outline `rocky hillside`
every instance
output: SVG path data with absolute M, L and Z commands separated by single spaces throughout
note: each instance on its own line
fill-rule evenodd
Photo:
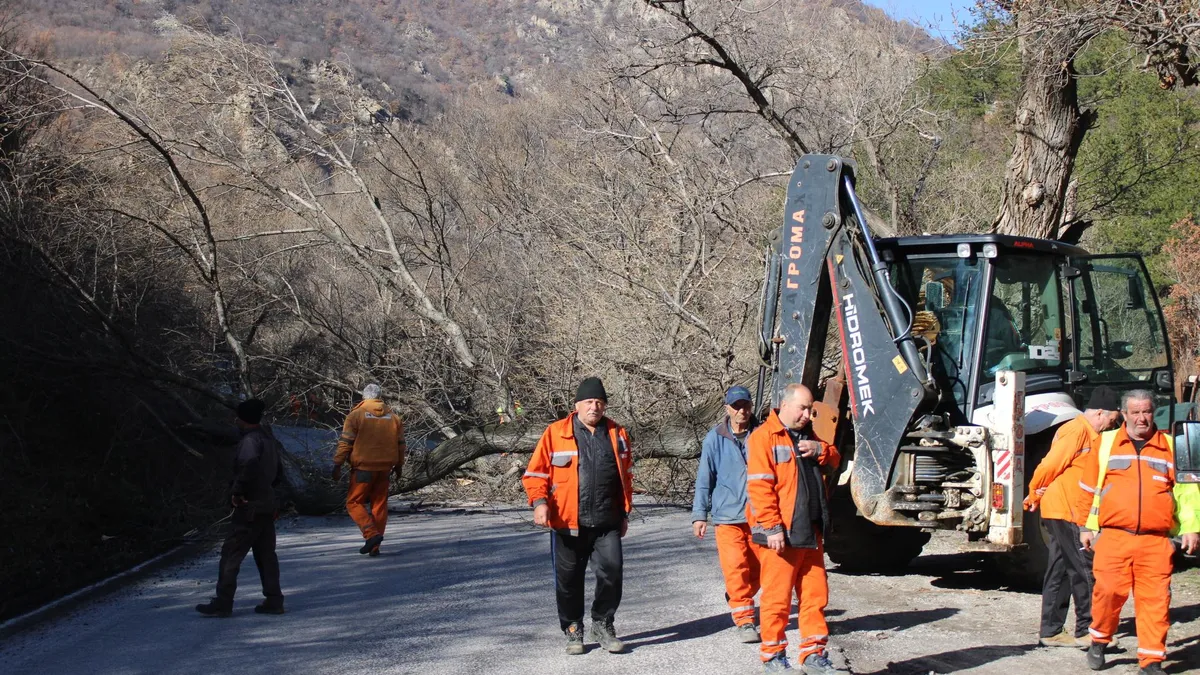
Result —
M 217 33 L 234 33 L 275 48 L 281 59 L 300 66 L 328 59 L 352 64 L 356 73 L 383 86 L 379 98 L 396 101 L 412 114 L 439 108 L 446 95 L 470 86 L 494 87 L 516 95 L 530 93 L 538 72 L 548 66 L 571 68 L 602 53 L 617 20 L 639 10 L 640 3 L 630 1 L 580 0 L 106 0 L 16 0 L 24 5 L 22 19 L 40 31 L 58 59 L 139 58 L 158 56 L 168 47 L 162 28 L 176 21 Z M 882 11 L 855 0 L 822 0 L 832 12 L 842 12 L 863 23 L 892 22 Z M 911 46 L 923 50 L 940 48 L 923 30 L 912 26 Z

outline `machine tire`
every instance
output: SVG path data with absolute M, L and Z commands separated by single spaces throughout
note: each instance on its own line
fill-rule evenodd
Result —
M 1023 522 L 1026 545 L 1015 551 L 998 555 L 998 569 L 1009 586 L 1029 590 L 1040 590 L 1043 584 L 1048 561 L 1048 535 L 1045 529 L 1041 527 L 1040 513 L 1025 512 Z
M 825 549 L 831 561 L 838 565 L 840 571 L 855 573 L 894 573 L 904 570 L 921 552 L 931 535 L 916 528 L 902 527 L 886 527 L 875 524 L 857 514 L 847 486 L 837 486 L 830 500 L 832 523 L 830 535 L 825 542 Z

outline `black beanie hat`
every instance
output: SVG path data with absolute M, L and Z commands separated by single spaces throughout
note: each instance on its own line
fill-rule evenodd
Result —
M 1093 409 L 1109 411 L 1114 411 L 1118 410 L 1120 406 L 1119 397 L 1116 391 L 1105 385 L 1099 385 L 1092 393 L 1087 406 L 1088 409 Z
M 237 417 L 244 422 L 248 424 L 259 424 L 261 420 L 266 407 L 264 402 L 258 399 L 249 399 L 240 403 L 237 407 Z
M 576 392 L 575 402 L 591 399 L 598 399 L 607 402 L 607 395 L 602 382 L 599 377 L 588 377 L 581 382 Z

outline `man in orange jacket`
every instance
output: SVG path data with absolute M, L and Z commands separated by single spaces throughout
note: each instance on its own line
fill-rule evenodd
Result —
M 1079 540 L 1085 549 L 1094 549 L 1093 621 L 1089 630 L 1093 641 L 1087 652 L 1087 666 L 1097 671 L 1105 664 L 1105 650 L 1117 628 L 1122 608 L 1132 589 L 1135 605 L 1140 675 L 1161 675 L 1169 623 L 1170 586 L 1174 548 L 1170 536 L 1175 531 L 1182 532 L 1183 546 L 1191 554 L 1200 542 L 1200 515 L 1190 506 L 1177 508 L 1172 437 L 1155 428 L 1153 394 L 1144 390 L 1133 390 L 1124 395 L 1120 406 L 1126 422 L 1121 428 L 1103 433 L 1094 449 L 1085 456 L 1081 486 L 1095 496 Z
M 376 384 L 368 384 L 363 391 L 363 400 L 347 415 L 334 459 L 332 475 L 334 482 L 341 479 L 343 464 L 349 461 L 352 469 L 346 507 L 349 514 L 359 527 L 365 540 L 358 553 L 378 556 L 386 525 L 388 513 L 387 506 L 391 474 L 400 475 L 406 452 L 403 421 L 381 400 L 381 388 Z
M 1028 511 L 1041 510 L 1041 523 L 1049 535 L 1049 554 L 1042 595 L 1042 609 L 1039 644 L 1044 646 L 1087 647 L 1091 642 L 1087 629 L 1091 623 L 1092 565 L 1091 555 L 1079 547 L 1080 525 L 1091 505 L 1092 495 L 1079 487 L 1085 457 L 1102 432 L 1111 428 L 1118 419 L 1118 394 L 1103 384 L 1095 389 L 1084 412 L 1059 428 L 1048 452 L 1034 472 L 1024 504 Z M 1065 629 L 1068 605 L 1072 596 L 1075 601 L 1076 626 L 1072 633 Z
M 607 395 L 600 378 L 590 377 L 583 380 L 576 391 L 575 412 L 549 425 L 535 448 L 523 478 L 535 525 L 553 528 L 553 551 L 556 581 L 556 597 L 560 626 L 567 638 L 567 654 L 584 654 L 584 580 L 589 559 L 595 568 L 596 584 L 593 604 L 591 637 L 609 652 L 621 652 L 625 645 L 617 638 L 613 620 L 622 596 L 623 554 L 621 539 L 626 535 L 632 502 L 632 459 L 628 435 L 622 427 L 606 417 Z
M 827 657 L 828 628 L 823 614 L 829 598 L 823 554 L 823 534 L 829 530 L 830 518 L 821 466 L 837 467 L 841 458 L 836 448 L 814 437 L 810 423 L 813 401 L 811 391 L 801 384 L 791 384 L 785 390 L 778 410 L 773 410 L 767 419 L 751 433 L 748 442 L 748 518 L 753 538 L 770 550 L 763 551 L 761 562 L 762 595 L 760 601 L 761 644 L 760 653 L 766 672 L 791 669 L 786 656 L 786 634 L 793 592 L 799 597 L 800 664 L 808 675 L 827 675 L 837 672 Z

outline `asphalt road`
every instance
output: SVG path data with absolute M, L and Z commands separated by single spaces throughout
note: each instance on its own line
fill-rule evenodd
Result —
M 532 528 L 525 508 L 460 509 L 393 516 L 380 558 L 357 555 L 360 538 L 348 517 L 282 520 L 279 547 L 288 614 L 279 617 L 255 615 L 251 609 L 260 598 L 254 565 L 248 557 L 233 618 L 204 619 L 191 608 L 211 595 L 216 573 L 217 551 L 159 572 L 0 643 L 0 671 L 7 673 L 294 673 L 579 674 L 733 674 L 761 672 L 755 646 L 737 643 L 730 627 L 713 541 L 691 539 L 688 512 L 674 508 L 641 506 L 625 541 L 626 568 L 625 597 L 615 625 L 629 646 L 626 654 L 611 655 L 591 644 L 585 656 L 566 657 L 555 617 L 548 533 Z M 1082 651 L 1035 647 L 1039 596 L 1005 589 L 980 555 L 956 553 L 954 537 L 938 537 L 905 576 L 851 576 L 832 571 L 829 615 L 835 662 L 861 675 L 1087 673 Z M 1176 584 L 1168 672 L 1200 672 L 1200 586 L 1192 577 Z M 1125 636 L 1106 673 L 1136 673 L 1133 638 Z M 1124 621 L 1123 632 L 1132 632 L 1132 620 Z

